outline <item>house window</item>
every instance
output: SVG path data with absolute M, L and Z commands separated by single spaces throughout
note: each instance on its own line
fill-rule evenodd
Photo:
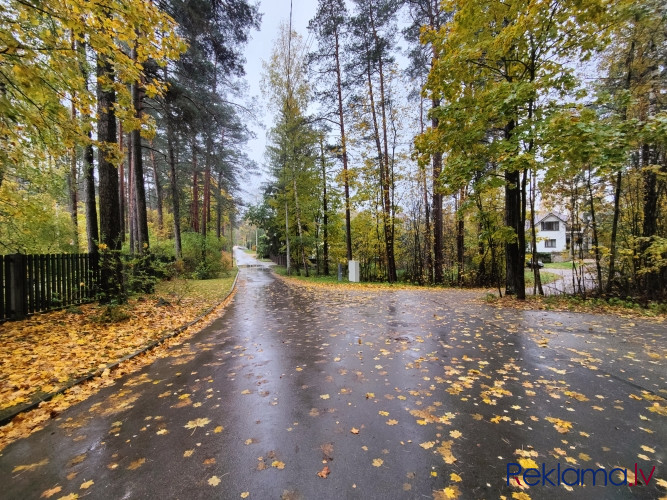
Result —
M 541 225 L 541 229 L 544 231 L 558 231 L 559 229 L 559 222 L 557 221 L 549 221 L 547 222 L 542 222 Z
M 545 248 L 556 248 L 556 239 L 547 239 L 549 240 L 545 240 Z

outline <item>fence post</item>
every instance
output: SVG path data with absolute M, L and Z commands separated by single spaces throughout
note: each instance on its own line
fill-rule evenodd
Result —
M 25 319 L 27 313 L 26 294 L 26 257 L 22 254 L 14 254 L 9 256 L 11 260 L 9 281 L 11 290 L 10 313 L 13 319 Z

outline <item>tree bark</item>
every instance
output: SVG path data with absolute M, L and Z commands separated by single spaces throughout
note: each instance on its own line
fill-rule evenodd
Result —
M 222 221 L 222 171 L 218 172 L 217 185 L 217 192 L 216 213 L 217 217 L 216 226 L 216 237 L 219 239 L 224 235 Z
M 206 154 L 205 161 L 203 196 L 203 202 L 201 224 L 201 232 L 202 236 L 206 237 L 208 226 L 208 222 L 210 222 L 210 172 L 211 168 L 210 164 L 212 144 L 210 136 L 207 136 Z
M 322 202 L 323 206 L 323 260 L 324 274 L 328 276 L 329 274 L 329 267 L 328 228 L 328 208 L 327 189 L 326 166 L 326 162 L 324 153 L 323 138 L 324 137 L 320 136 L 320 143 L 321 165 L 322 170 L 323 192 Z
M 84 160 L 83 167 L 84 172 L 85 194 L 86 222 L 87 243 L 88 253 L 93 254 L 98 254 L 99 233 L 96 201 L 94 171 L 94 153 L 92 144 L 88 143 L 84 149 L 83 160 Z M 89 142 L 91 139 L 91 134 L 89 131 L 88 136 Z
M 109 250 L 102 265 L 102 289 L 105 295 L 105 300 L 124 300 L 124 294 L 121 264 L 118 252 L 121 248 L 121 231 L 118 182 L 118 173 L 113 161 L 114 154 L 110 150 L 117 147 L 116 120 L 113 106 L 115 102 L 115 91 L 112 85 L 114 78 L 113 66 L 102 57 L 98 55 L 97 62 L 97 73 L 98 79 L 97 92 L 98 108 L 97 135 L 100 146 L 98 153 L 99 177 L 100 223 L 100 240 Z
M 504 174 L 505 180 L 505 223 L 508 228 L 512 229 L 515 237 L 505 243 L 506 255 L 506 295 L 515 295 L 520 299 L 525 299 L 525 281 L 521 259 L 520 245 L 525 243 L 525 235 L 522 243 L 521 234 L 525 234 L 525 229 L 521 227 L 522 221 L 522 206 L 521 193 L 522 185 L 520 172 L 512 169 L 506 169 Z M 512 120 L 505 126 L 505 139 L 510 141 L 516 123 Z
M 79 252 L 78 221 L 78 201 L 77 164 L 77 148 L 75 144 L 71 149 L 70 166 L 70 171 L 68 177 L 69 204 L 71 221 L 74 229 L 73 236 L 73 246 L 76 252 Z M 76 110 L 74 102 L 72 102 L 71 109 L 71 116 L 73 123 L 76 119 Z M 72 49 L 75 49 L 75 43 L 72 41 Z
M 348 164 L 347 145 L 344 122 L 342 87 L 342 82 L 339 52 L 339 36 L 338 29 L 336 26 L 335 35 L 335 57 L 337 84 L 338 110 L 339 118 L 339 125 L 341 137 L 341 142 L 343 165 L 343 177 L 344 185 L 345 207 L 346 235 L 346 243 L 347 261 L 352 260 L 351 218 L 349 185 L 348 174 Z M 325 274 L 328 274 L 328 264 L 326 264 L 326 269 Z
M 125 243 L 125 235 L 127 230 L 126 221 L 125 183 L 125 168 L 124 166 L 125 162 L 123 158 L 118 168 L 119 186 L 119 201 L 121 225 L 122 242 Z M 119 148 L 122 158 L 125 147 L 123 139 L 123 130 L 122 123 L 118 123 L 118 136 Z
M 175 140 L 171 112 L 170 96 L 167 92 L 164 102 L 165 110 L 168 154 L 168 158 L 170 171 L 170 191 L 172 203 L 174 238 L 174 249 L 176 258 L 181 260 L 182 254 L 180 215 L 179 190 L 178 188 L 175 153 Z M 165 73 L 164 77 L 167 81 L 167 69 L 165 68 Z
M 617 240 L 618 224 L 620 213 L 620 201 L 622 185 L 622 171 L 617 172 L 616 178 L 614 196 L 614 207 L 610 245 L 609 265 L 608 274 L 608 279 L 606 289 L 606 293 L 609 294 L 612 292 L 613 283 L 615 272 L 616 242 Z
M 193 136 L 191 147 L 192 151 L 192 169 L 193 175 L 192 196 L 190 224 L 192 229 L 197 233 L 199 230 L 199 192 L 198 181 L 197 158 L 197 151 L 195 139 Z
M 132 147 L 135 199 L 136 221 L 136 231 L 137 235 L 136 246 L 139 254 L 148 250 L 149 244 L 148 225 L 147 216 L 142 149 L 141 129 L 138 128 L 132 131 Z M 131 85 L 131 90 L 133 103 L 137 119 L 141 119 L 143 115 L 143 89 L 142 82 L 138 81 Z M 132 52 L 132 57 L 136 60 L 137 56 L 136 47 Z
M 163 208 L 163 189 L 161 185 L 159 173 L 158 166 L 155 156 L 155 152 L 153 148 L 153 142 L 151 139 L 150 144 L 150 155 L 154 178 L 156 193 L 157 205 L 158 227 L 161 231 L 163 228 L 164 221 Z

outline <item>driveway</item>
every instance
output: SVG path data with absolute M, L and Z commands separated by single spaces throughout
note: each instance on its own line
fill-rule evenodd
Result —
M 0 479 L 3 499 L 79 497 L 106 499 L 135 498 L 381 499 L 458 498 L 657 498 L 665 494 L 667 433 L 665 400 L 667 328 L 660 323 L 594 315 L 494 309 L 478 299 L 476 292 L 308 287 L 287 284 L 263 266 L 241 268 L 237 294 L 221 318 L 157 362 L 52 419 L 43 430 L 6 448 L 0 456 Z M 593 487 L 591 471 L 583 485 L 557 486 L 556 469 L 575 468 L 564 477 L 570 483 L 581 469 L 599 470 Z M 529 488 L 517 467 L 540 469 L 551 476 Z M 636 468 L 650 483 L 630 487 Z M 247 261 L 237 250 L 238 263 Z

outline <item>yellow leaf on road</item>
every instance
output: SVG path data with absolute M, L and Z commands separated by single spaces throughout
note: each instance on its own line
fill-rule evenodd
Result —
M 195 429 L 198 427 L 203 427 L 210 423 L 212 421 L 208 418 L 197 418 L 199 419 L 192 420 L 187 423 L 184 427 L 188 429 Z

